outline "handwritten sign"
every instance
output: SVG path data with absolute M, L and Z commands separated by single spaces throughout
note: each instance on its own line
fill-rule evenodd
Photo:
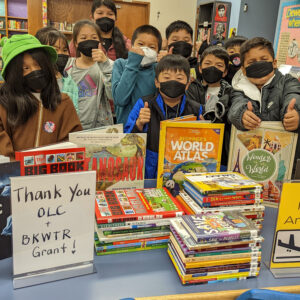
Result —
M 94 208 L 96 173 L 93 171 L 89 172 L 84 172 L 21 177 L 11 178 L 12 215 L 13 223 L 13 264 L 14 276 L 29 273 L 86 262 L 93 261 L 94 217 Z
M 283 186 L 277 221 L 276 229 L 274 237 L 273 249 L 271 259 L 271 263 L 270 265 L 271 269 L 276 268 L 300 268 L 300 200 L 299 196 L 300 186 L 300 182 L 290 182 L 288 183 L 284 183 Z

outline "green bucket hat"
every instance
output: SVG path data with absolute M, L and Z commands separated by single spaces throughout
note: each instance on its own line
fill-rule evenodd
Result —
M 2 48 L 2 52 L 1 54 L 3 62 L 2 76 L 5 76 L 5 71 L 8 65 L 13 58 L 22 53 L 28 50 L 39 48 L 44 48 L 49 55 L 52 62 L 55 63 L 57 59 L 57 55 L 56 51 L 53 47 L 46 45 L 42 45 L 38 39 L 33 36 L 29 34 L 24 34 L 20 35 L 14 35 L 10 38 L 5 37 L 1 39 L 0 44 Z

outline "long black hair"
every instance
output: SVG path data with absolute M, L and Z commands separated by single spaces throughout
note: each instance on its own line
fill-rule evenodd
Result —
M 123 34 L 122 33 L 118 27 L 114 26 L 113 30 L 112 31 L 112 40 L 116 53 L 116 57 L 119 58 L 128 58 L 128 50 L 126 47 Z M 92 15 L 93 17 L 95 10 L 101 6 L 105 6 L 109 9 L 112 10 L 116 17 L 117 17 L 117 9 L 115 3 L 111 0 L 94 0 L 93 3 L 91 10 Z
M 24 54 L 28 53 L 39 65 L 45 73 L 48 84 L 41 92 L 41 98 L 43 106 L 53 112 L 61 101 L 61 96 L 55 75 L 54 68 L 49 56 L 44 49 L 36 48 L 22 53 L 13 58 L 9 63 L 6 69 L 4 78 L 5 80 L 0 89 L 0 104 L 7 110 L 7 120 L 9 127 L 14 128 L 27 122 L 32 115 L 38 110 L 38 100 L 33 96 L 31 91 L 28 86 L 26 86 L 23 74 L 23 62 Z

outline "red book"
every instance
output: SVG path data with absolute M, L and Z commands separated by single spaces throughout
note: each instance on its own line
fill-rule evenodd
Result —
M 180 216 L 184 214 L 184 211 L 177 200 L 169 192 L 166 188 L 149 188 L 147 189 L 130 189 L 107 191 L 99 191 L 96 195 L 95 208 L 96 220 L 98 224 L 105 223 L 123 222 L 127 221 L 142 220 L 169 218 Z
M 48 149 L 43 150 L 41 149 L 35 149 L 28 151 L 24 151 L 16 152 L 15 155 L 16 160 L 20 162 L 21 172 L 21 176 L 34 175 L 48 174 L 53 173 L 72 172 L 87 171 L 87 164 L 85 160 L 85 147 L 74 147 L 72 148 Z

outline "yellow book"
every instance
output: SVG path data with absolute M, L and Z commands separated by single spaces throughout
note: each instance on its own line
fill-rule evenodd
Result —
M 175 268 L 177 273 L 181 280 L 183 284 L 190 283 L 197 283 L 197 280 L 199 283 L 203 283 L 206 281 L 210 281 L 231 279 L 235 278 L 239 279 L 246 278 L 252 276 L 258 276 L 259 274 L 260 268 L 257 268 L 256 270 L 248 272 L 233 273 L 218 275 L 211 275 L 205 276 L 193 277 L 193 275 L 184 275 L 177 264 L 175 259 L 169 249 L 167 251 L 170 258 Z
M 220 170 L 221 157 L 224 131 L 224 124 L 214 124 L 203 121 L 187 121 L 183 122 L 177 121 L 163 121 L 160 125 L 160 133 L 158 161 L 157 187 L 167 186 L 173 195 L 177 195 L 182 188 L 185 173 L 196 172 L 215 172 Z
M 216 172 L 214 173 L 195 173 L 187 174 L 183 177 L 196 188 L 201 194 L 218 193 L 228 191 L 237 191 L 241 190 L 246 189 L 246 190 L 253 189 L 257 192 L 257 198 L 260 198 L 260 194 L 262 190 L 262 186 L 254 181 L 243 175 L 239 173 L 235 172 Z

